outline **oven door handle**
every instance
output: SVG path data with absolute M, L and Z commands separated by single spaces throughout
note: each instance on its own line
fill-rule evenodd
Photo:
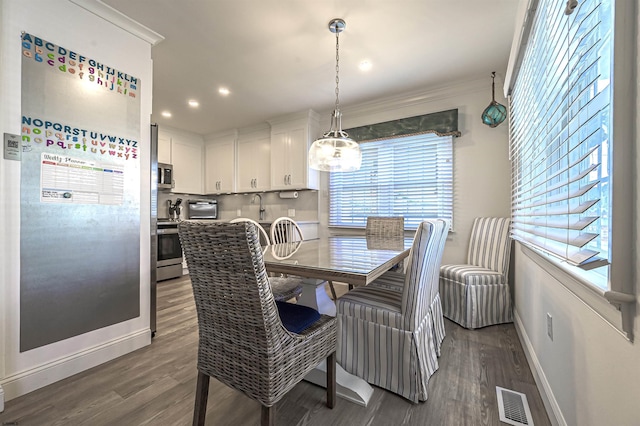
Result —
M 178 234 L 178 230 L 174 228 L 170 228 L 172 229 L 158 229 L 157 232 L 158 235 L 174 234 Z

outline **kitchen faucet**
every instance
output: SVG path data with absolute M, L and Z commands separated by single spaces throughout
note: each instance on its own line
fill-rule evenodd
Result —
M 258 197 L 259 199 L 259 220 L 264 220 L 264 216 L 265 210 L 263 206 L 263 202 L 262 197 L 260 194 L 254 194 L 251 201 L 252 204 L 255 203 L 255 198 Z

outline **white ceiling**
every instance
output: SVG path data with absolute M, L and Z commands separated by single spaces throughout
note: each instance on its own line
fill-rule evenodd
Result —
M 310 108 L 322 113 L 332 111 L 335 100 L 335 35 L 326 28 L 332 17 L 346 20 L 346 29 L 340 36 L 340 104 L 344 107 L 389 96 L 486 76 L 489 102 L 490 72 L 497 71 L 499 81 L 504 77 L 514 29 L 514 22 L 519 0 L 102 0 L 107 4 L 163 36 L 165 40 L 152 47 L 154 66 L 153 111 L 152 120 L 160 125 L 187 130 L 203 135 L 256 124 L 277 116 Z M 357 66 L 363 60 L 371 61 L 372 69 L 365 74 Z M 232 93 L 226 98 L 217 94 L 220 86 L 228 87 Z M 201 105 L 196 109 L 187 106 L 188 99 L 196 99 Z M 161 117 L 161 111 L 171 111 L 172 118 Z

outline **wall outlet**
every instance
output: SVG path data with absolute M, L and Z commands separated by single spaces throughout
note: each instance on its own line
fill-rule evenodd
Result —
M 295 209 L 288 209 L 288 216 L 292 218 L 295 217 Z
M 552 317 L 550 313 L 547 313 L 547 334 L 551 341 L 553 341 L 553 321 Z
M 236 211 L 237 217 L 241 217 L 242 215 L 242 211 L 241 209 L 237 209 L 237 213 Z

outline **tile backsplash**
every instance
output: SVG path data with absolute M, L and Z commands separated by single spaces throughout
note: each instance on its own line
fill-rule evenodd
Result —
M 188 219 L 187 206 L 188 199 L 216 199 L 218 203 L 218 218 L 222 220 L 230 220 L 237 217 L 247 217 L 255 220 L 259 220 L 259 201 L 257 197 L 252 204 L 254 193 L 211 196 L 173 193 L 166 191 L 158 191 L 158 218 L 168 217 L 168 199 L 174 203 L 178 197 L 182 199 L 181 219 Z M 260 193 L 265 211 L 264 221 L 272 221 L 281 216 L 292 216 L 297 221 L 318 221 L 318 191 L 312 190 L 300 190 L 296 199 L 278 197 L 280 192 L 268 192 Z

